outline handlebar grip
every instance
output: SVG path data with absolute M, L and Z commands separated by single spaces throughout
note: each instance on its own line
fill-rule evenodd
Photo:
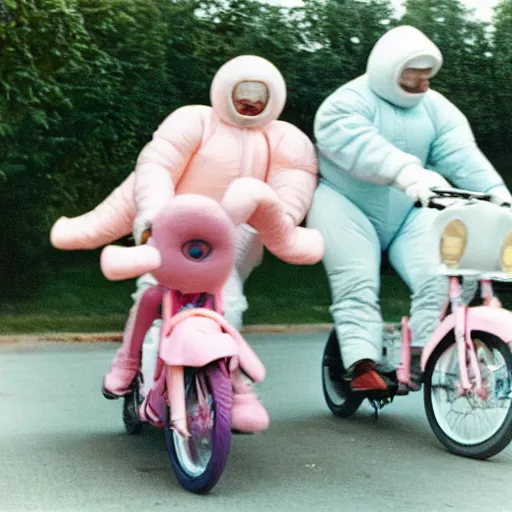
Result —
M 446 206 L 436 202 L 434 197 L 430 199 L 426 206 L 427 208 L 431 208 L 439 210 L 442 210 L 446 208 Z M 422 203 L 420 201 L 416 201 L 413 206 L 419 208 L 424 207 Z

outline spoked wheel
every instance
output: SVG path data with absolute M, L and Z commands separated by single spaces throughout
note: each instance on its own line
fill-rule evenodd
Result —
M 166 425 L 165 432 L 168 452 L 172 466 L 181 485 L 187 490 L 197 493 L 205 493 L 210 491 L 218 481 L 222 474 L 228 458 L 231 442 L 231 424 L 232 390 L 231 381 L 224 364 L 216 362 L 204 368 L 187 368 L 185 375 L 186 405 L 188 428 L 191 435 L 187 440 Z
M 512 439 L 512 354 L 509 347 L 499 338 L 484 332 L 472 332 L 472 337 L 483 382 L 481 391 L 462 394 L 460 390 L 460 374 L 456 344 L 452 332 L 435 350 L 428 362 L 424 378 L 424 399 L 427 417 L 431 427 L 439 440 L 448 450 L 458 455 L 478 459 L 486 459 L 495 455 L 504 449 Z
M 139 414 L 139 408 L 143 401 L 140 391 L 142 382 L 139 374 L 132 385 L 132 390 L 129 394 L 124 396 L 123 412 L 122 415 L 125 428 L 128 434 L 133 435 L 141 434 L 143 427 L 143 423 L 140 419 Z
M 324 351 L 322 365 L 322 384 L 324 396 L 327 404 L 329 408 L 335 416 L 345 418 L 351 416 L 359 407 L 364 399 L 361 394 L 353 391 L 350 387 L 350 383 L 342 377 L 346 373 L 341 357 L 340 348 L 335 329 L 333 329 L 330 334 Z

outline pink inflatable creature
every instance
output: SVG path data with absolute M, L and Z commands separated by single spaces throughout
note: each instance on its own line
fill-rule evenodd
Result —
M 94 210 L 74 219 L 60 218 L 52 228 L 51 241 L 59 249 L 90 249 L 100 247 L 132 232 L 138 245 L 149 230 L 157 212 L 177 194 L 201 194 L 220 202 L 230 184 L 238 178 L 249 177 L 266 184 L 274 191 L 284 214 L 278 221 L 290 229 L 301 223 L 309 209 L 317 182 L 317 162 L 314 146 L 305 134 L 291 124 L 277 120 L 285 104 L 286 90 L 284 79 L 275 66 L 263 58 L 245 55 L 234 58 L 220 68 L 213 79 L 210 93 L 212 106 L 186 106 L 178 109 L 164 120 L 138 158 L 135 171 Z M 243 291 L 243 283 L 254 267 L 261 262 L 264 241 L 259 238 L 256 227 L 246 223 L 236 229 L 236 264 L 222 292 L 226 317 L 239 329 L 247 304 Z M 128 393 L 140 365 L 140 345 L 129 342 L 140 298 L 156 282 L 153 277 L 146 277 L 146 286 L 139 291 L 126 326 L 124 340 L 104 381 L 105 394 L 117 398 Z M 236 198 L 243 204 L 245 197 Z
M 265 373 L 263 365 L 234 328 L 220 315 L 222 311 L 220 291 L 230 273 L 235 260 L 234 226 L 246 222 L 256 226 L 265 245 L 283 260 L 299 264 L 316 263 L 323 257 L 323 240 L 317 231 L 292 226 L 277 195 L 267 184 L 253 178 L 241 178 L 230 185 L 220 205 L 212 199 L 192 194 L 181 195 L 170 201 L 156 216 L 147 244 L 128 248 L 109 246 L 102 251 L 101 265 L 104 275 L 110 279 L 130 279 L 150 271 L 159 284 L 147 290 L 141 299 L 128 342 L 132 345 L 141 346 L 146 332 L 154 320 L 160 316 L 160 309 L 164 303 L 164 324 L 162 328 L 158 358 L 170 367 L 181 366 L 202 367 L 230 356 L 235 358 L 229 365 L 233 390 L 231 428 L 244 432 L 260 432 L 268 427 L 268 414 L 242 375 L 238 366 L 255 381 L 261 381 Z M 165 378 L 161 363 L 153 384 L 140 409 L 140 418 L 161 427 L 165 420 L 165 402 L 162 398 Z M 187 426 L 179 422 L 185 417 L 182 397 L 178 394 L 174 401 L 170 397 L 173 424 L 180 433 L 188 435 Z M 167 294 L 167 302 L 162 298 Z

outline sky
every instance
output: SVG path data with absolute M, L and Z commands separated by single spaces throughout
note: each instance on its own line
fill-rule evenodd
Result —
M 491 21 L 493 7 L 497 4 L 499 0 L 463 0 L 461 2 L 471 9 L 475 9 L 475 16 L 480 19 L 487 21 Z M 301 0 L 266 0 L 268 3 L 279 4 L 286 6 L 295 6 L 301 4 Z M 399 14 L 402 8 L 403 0 L 390 0 Z
M 462 0 L 462 3 L 466 5 L 470 9 L 475 9 L 475 16 L 480 19 L 487 21 L 491 21 L 493 11 L 493 7 L 497 5 L 499 0 Z M 391 0 L 398 12 L 400 8 L 402 3 L 401 0 Z M 283 0 L 285 2 L 287 1 Z

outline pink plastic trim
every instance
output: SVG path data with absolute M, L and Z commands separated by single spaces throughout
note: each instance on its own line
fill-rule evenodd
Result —
M 466 309 L 466 326 L 468 332 L 477 331 L 487 332 L 498 337 L 508 344 L 512 343 L 512 312 L 504 309 L 487 306 L 480 306 Z M 455 316 L 451 313 L 441 322 L 422 352 L 421 365 L 424 371 L 426 363 L 435 349 L 450 331 L 454 330 L 455 326 Z
M 468 374 L 468 369 L 466 361 L 466 340 L 467 338 L 471 339 L 471 332 L 469 326 L 467 323 L 467 313 L 468 309 L 463 305 L 457 305 L 454 312 L 455 322 L 455 335 L 460 374 L 461 386 L 463 390 L 470 390 L 471 386 Z
M 494 289 L 493 291 L 492 281 L 488 280 L 480 280 L 481 288 L 481 297 L 483 300 L 483 304 L 487 306 L 496 307 L 503 307 L 500 301 L 494 294 Z
M 220 325 L 214 320 L 201 315 L 180 315 L 181 321 L 172 327 L 169 336 L 164 337 L 160 346 L 159 356 L 167 365 L 176 366 L 186 366 L 199 368 L 217 360 L 237 356 L 239 352 L 237 342 L 229 334 L 222 332 Z
M 166 369 L 166 377 L 169 401 L 172 405 L 171 410 L 170 424 L 172 429 L 178 432 L 183 437 L 187 439 L 191 436 L 188 430 L 186 411 L 185 395 L 184 380 L 184 368 L 180 366 L 168 366 Z
M 411 349 L 411 338 L 409 326 L 408 321 L 409 321 L 408 317 L 403 317 L 401 323 L 402 342 L 401 347 L 401 362 L 399 367 L 397 370 L 397 377 L 398 381 L 402 383 L 409 384 L 410 378 Z

